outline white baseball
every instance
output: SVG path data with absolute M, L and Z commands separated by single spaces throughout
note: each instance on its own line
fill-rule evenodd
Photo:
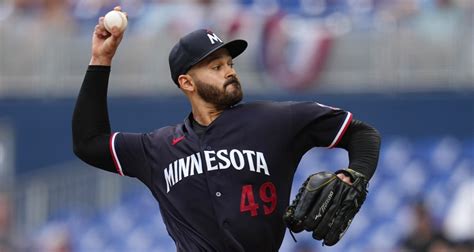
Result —
M 112 28 L 117 27 L 122 33 L 126 28 L 128 23 L 126 15 L 122 12 L 120 11 L 112 10 L 105 15 L 104 20 L 104 25 L 107 31 L 111 32 Z

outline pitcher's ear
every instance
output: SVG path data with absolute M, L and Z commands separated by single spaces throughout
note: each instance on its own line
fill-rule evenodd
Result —
M 180 75 L 178 78 L 179 87 L 183 90 L 189 91 L 193 91 L 195 90 L 195 86 L 194 82 L 192 78 L 189 74 L 183 74 L 185 75 Z

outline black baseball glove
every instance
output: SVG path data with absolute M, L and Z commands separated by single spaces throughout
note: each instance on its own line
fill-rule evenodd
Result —
M 313 238 L 319 240 L 323 240 L 323 245 L 331 246 L 337 243 L 342 237 L 350 225 L 352 220 L 365 200 L 367 193 L 367 178 L 362 174 L 350 169 L 344 169 L 335 173 L 325 172 L 321 172 L 313 174 L 304 182 L 292 204 L 288 207 L 283 219 L 290 230 L 296 233 L 300 232 L 304 230 L 313 232 Z M 339 173 L 343 173 L 351 177 L 352 185 L 344 182 L 335 175 Z

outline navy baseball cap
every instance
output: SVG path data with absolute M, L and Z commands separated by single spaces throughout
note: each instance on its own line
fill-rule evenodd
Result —
M 229 52 L 231 57 L 234 58 L 241 54 L 246 48 L 248 44 L 245 40 L 238 39 L 225 43 L 214 33 L 212 31 L 205 29 L 199 29 L 188 34 L 181 38 L 173 47 L 169 55 L 169 63 L 172 79 L 179 88 L 178 77 L 183 74 L 186 74 L 190 68 L 198 63 L 214 52 L 221 48 L 226 48 Z

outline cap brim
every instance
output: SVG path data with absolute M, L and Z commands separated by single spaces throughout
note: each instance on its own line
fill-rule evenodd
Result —
M 242 53 L 244 52 L 248 45 L 248 44 L 245 40 L 237 39 L 239 40 L 234 40 L 224 44 L 222 47 L 226 48 L 229 52 L 232 58 L 234 58 L 238 56 Z
M 197 62 L 192 63 L 190 67 L 191 67 L 197 64 L 216 51 L 222 48 L 226 48 L 228 50 L 231 57 L 234 58 L 238 56 L 242 53 L 244 52 L 248 45 L 247 41 L 239 39 L 231 41 L 230 41 L 219 46 L 210 51 L 206 54 L 197 60 L 195 61 Z

